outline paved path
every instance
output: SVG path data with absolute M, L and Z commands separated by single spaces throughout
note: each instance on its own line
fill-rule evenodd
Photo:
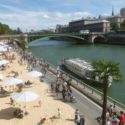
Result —
M 89 99 L 78 91 L 76 89 L 72 88 L 73 90 L 73 94 L 76 98 L 76 103 L 70 103 L 68 104 L 75 108 L 78 108 L 81 114 L 84 115 L 85 119 L 85 125 L 99 125 L 97 122 L 96 118 L 99 116 L 100 116 L 101 112 L 101 108 L 96 104 Z M 46 77 L 44 79 L 45 82 L 50 83 L 55 81 L 56 80 L 55 75 L 51 74 L 52 73 L 47 73 Z
M 84 117 L 85 115 L 86 125 L 99 125 L 97 122 L 96 118 L 99 116 L 100 116 L 101 112 L 101 108 L 96 104 L 94 103 L 89 99 L 85 96 L 79 92 L 77 90 L 73 89 L 73 94 L 76 98 L 76 100 L 77 102 L 73 104 L 74 107 L 79 109 L 82 115 L 83 113 Z

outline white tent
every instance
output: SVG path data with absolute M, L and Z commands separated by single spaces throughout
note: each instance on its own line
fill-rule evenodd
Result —
M 8 85 L 15 85 L 23 83 L 22 84 L 25 82 L 22 80 L 17 78 L 13 78 L 13 77 L 5 81 L 5 84 Z
M 0 62 L 0 66 L 8 64 L 10 62 L 7 60 L 1 60 Z
M 0 52 L 6 52 L 11 50 L 12 48 L 7 45 L 3 45 L 5 46 L 0 46 Z
M 22 92 L 13 96 L 12 97 L 13 100 L 17 102 L 21 102 L 25 103 L 25 114 L 27 114 L 26 105 L 27 102 L 30 102 L 36 100 L 38 97 L 39 96 L 35 93 L 28 91 L 24 91 L 26 92 Z
M 4 78 L 2 74 L 0 74 L 0 80 L 4 80 L 2 79 Z
M 39 96 L 35 93 L 28 91 L 24 91 L 26 92 L 22 92 L 13 96 L 12 95 L 12 99 L 18 102 L 26 102 L 24 103 L 29 102 L 36 100 L 38 97 Z
M 44 75 L 40 72 L 36 71 L 30 71 L 32 72 L 28 72 L 27 75 L 33 77 L 39 77 Z

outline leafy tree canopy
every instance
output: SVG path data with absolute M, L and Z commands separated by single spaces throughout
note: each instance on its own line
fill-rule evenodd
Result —
M 94 68 L 95 69 L 93 74 L 96 76 L 98 76 L 102 79 L 107 78 L 110 76 L 112 76 L 114 80 L 120 80 L 122 76 L 121 75 L 120 71 L 119 64 L 109 61 L 96 61 L 92 63 L 92 64 Z
M 22 33 L 21 29 L 19 27 L 15 30 L 13 30 L 6 24 L 4 24 L 0 23 L 0 35 L 9 34 L 18 34 Z

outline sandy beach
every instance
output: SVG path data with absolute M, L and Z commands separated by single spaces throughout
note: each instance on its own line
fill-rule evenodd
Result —
M 0 85 L 5 87 L 6 90 L 14 89 L 12 88 L 14 87 L 10 88 L 10 86 L 5 86 L 5 85 L 4 81 L 7 80 L 10 73 L 12 71 L 18 72 L 19 76 L 16 78 L 19 78 L 23 80 L 24 82 L 28 80 L 33 83 L 31 86 L 32 87 L 25 88 L 24 87 L 22 91 L 31 91 L 39 95 L 37 99 L 35 101 L 26 103 L 27 111 L 28 111 L 28 115 L 23 115 L 25 116 L 21 119 L 15 118 L 13 114 L 13 112 L 17 106 L 24 110 L 25 103 L 20 103 L 14 102 L 14 104 L 12 106 L 10 103 L 10 97 L 18 93 L 14 91 L 13 91 L 10 96 L 4 97 L 0 97 L 0 125 L 37 125 L 41 118 L 46 118 L 44 125 L 75 125 L 74 120 L 73 122 L 75 110 L 69 105 L 66 103 L 62 101 L 57 99 L 57 100 L 53 98 L 55 93 L 53 93 L 50 91 L 50 87 L 47 83 L 43 82 L 40 82 L 39 78 L 36 78 L 30 77 L 26 75 L 28 72 L 26 63 L 25 63 L 22 65 L 21 66 L 18 62 L 20 58 L 20 57 L 16 52 L 12 51 L 11 50 L 10 54 L 14 54 L 16 58 L 17 59 L 13 60 L 5 70 L 1 71 L 1 74 L 3 74 L 4 78 L 1 82 L 0 80 Z M 61 118 L 58 118 L 58 107 L 61 111 Z M 39 100 L 41 100 L 41 106 L 39 106 Z

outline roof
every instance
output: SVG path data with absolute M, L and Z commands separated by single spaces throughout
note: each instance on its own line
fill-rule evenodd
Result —
M 82 60 L 78 58 L 71 58 L 73 59 L 68 59 L 67 61 L 72 63 L 84 69 L 92 71 L 94 70 L 92 66 L 89 62 L 87 62 L 84 60 Z

